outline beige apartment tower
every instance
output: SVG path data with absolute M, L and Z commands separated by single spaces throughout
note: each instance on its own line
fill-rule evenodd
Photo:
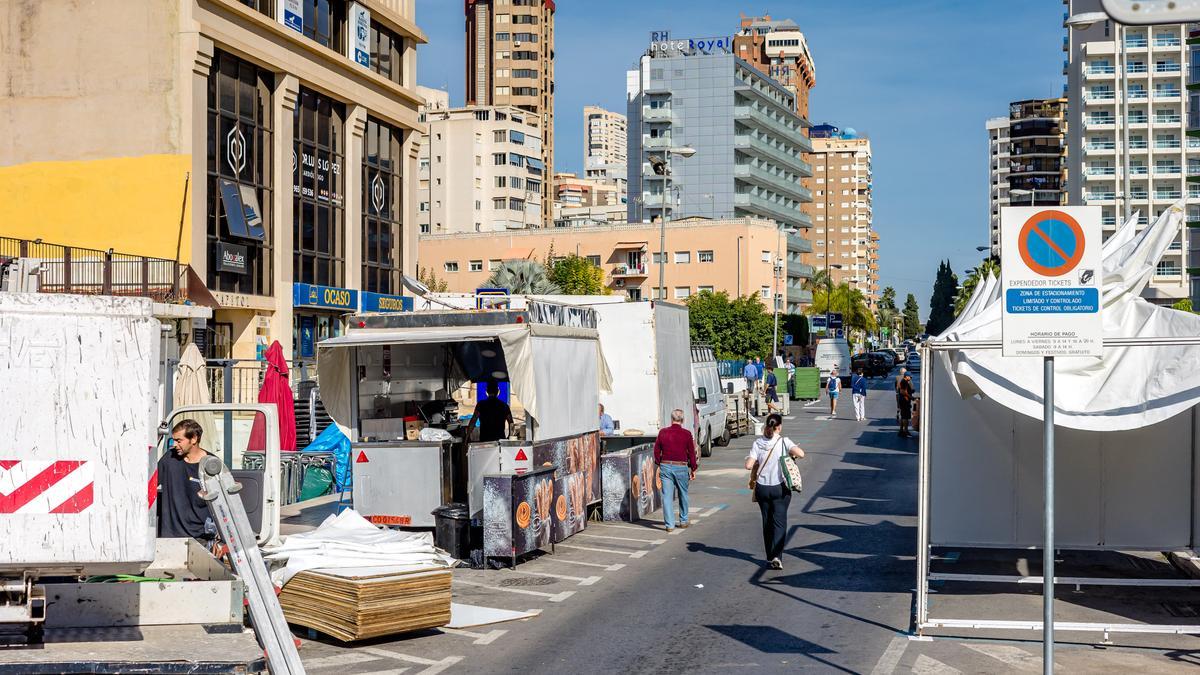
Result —
M 773 20 L 769 15 L 760 17 L 747 17 L 743 14 L 740 19 L 739 31 L 734 37 L 734 53 L 764 74 L 780 83 L 794 94 L 797 114 L 809 118 L 809 92 L 816 84 L 815 65 L 804 35 L 791 19 Z
M 848 283 L 850 287 L 860 289 L 872 307 L 879 298 L 879 237 L 873 228 L 871 144 L 868 138 L 860 137 L 851 129 L 840 130 L 828 125 L 819 125 L 811 129 L 814 201 L 804 206 L 813 213 L 814 231 L 811 237 L 814 250 L 809 260 L 815 269 L 828 269 L 834 285 Z
M 626 196 L 627 172 L 627 119 L 624 115 L 590 105 L 583 108 L 584 124 L 584 162 L 585 178 L 605 182 L 615 187 L 619 200 Z
M 540 130 L 541 155 L 537 160 L 549 183 L 554 168 L 554 22 L 555 4 L 553 0 L 464 0 L 466 35 L 466 106 L 511 106 L 531 114 L 528 121 Z M 552 227 L 552 203 L 544 199 L 540 219 L 530 226 Z M 553 194 L 552 185 L 546 184 L 544 194 Z

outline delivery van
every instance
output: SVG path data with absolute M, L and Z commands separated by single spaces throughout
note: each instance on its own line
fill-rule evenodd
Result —
M 693 345 L 691 349 L 692 355 L 692 385 L 695 408 L 697 439 L 703 457 L 710 457 L 712 445 L 726 446 L 729 442 L 730 435 L 726 425 L 727 412 L 714 351 L 710 346 L 700 345 Z
M 851 371 L 851 355 L 848 341 L 843 338 L 825 338 L 818 341 L 815 352 L 815 362 L 820 374 L 821 383 L 824 387 L 831 371 L 836 367 L 843 385 L 849 386 Z

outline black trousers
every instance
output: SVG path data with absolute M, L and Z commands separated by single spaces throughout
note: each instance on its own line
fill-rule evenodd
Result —
M 760 485 L 755 486 L 755 493 L 762 516 L 763 540 L 767 559 L 782 558 L 787 529 L 787 513 L 792 493 L 785 485 Z

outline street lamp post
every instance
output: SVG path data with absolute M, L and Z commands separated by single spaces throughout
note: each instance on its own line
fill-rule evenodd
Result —
M 665 162 L 652 155 L 650 159 L 652 166 L 656 172 L 660 171 L 663 178 L 663 203 L 660 220 L 660 235 L 658 289 L 662 300 L 666 300 L 665 275 L 665 236 L 668 217 L 668 209 L 671 199 L 670 181 L 671 177 L 671 156 L 679 156 L 685 159 L 694 155 L 697 151 L 689 146 L 681 146 L 667 149 Z

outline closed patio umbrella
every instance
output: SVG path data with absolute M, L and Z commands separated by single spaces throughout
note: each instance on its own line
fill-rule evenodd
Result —
M 286 451 L 296 451 L 296 430 L 293 394 L 289 384 L 289 369 L 279 341 L 274 341 L 266 351 L 266 371 L 258 398 L 258 403 L 275 403 L 278 409 L 280 449 Z M 265 449 L 265 429 L 260 419 L 256 418 L 252 430 L 248 448 L 255 451 Z
M 205 405 L 212 403 L 206 376 L 206 361 L 194 343 L 189 343 L 185 349 L 177 366 L 177 374 L 173 391 L 173 405 L 177 408 L 186 406 Z M 203 431 L 201 442 L 203 447 L 211 451 L 215 442 L 220 438 L 217 426 L 211 413 L 194 413 L 187 416 L 199 423 Z M 173 419 L 172 424 L 178 421 Z

